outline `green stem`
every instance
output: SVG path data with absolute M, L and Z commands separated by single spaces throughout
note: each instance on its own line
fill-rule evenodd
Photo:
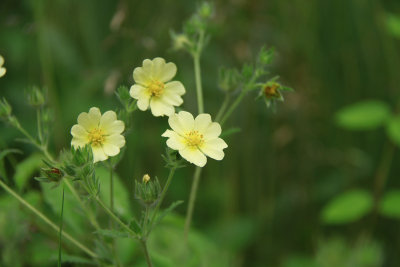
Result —
M 148 251 L 147 244 L 146 240 L 142 240 L 140 241 L 142 246 L 142 247 L 144 251 L 145 256 L 148 267 L 152 267 L 153 266 L 152 263 L 150 256 Z
M 224 99 L 224 101 L 221 106 L 219 110 L 215 119 L 216 122 L 219 122 L 221 119 L 228 105 L 230 98 L 230 96 L 227 92 Z
M 39 140 L 41 144 L 42 146 L 43 144 L 43 140 L 42 129 L 41 116 L 41 112 L 40 108 L 41 107 L 37 108 L 37 127 Z
M 64 202 L 64 187 L 63 185 L 62 198 L 61 214 L 60 217 L 59 240 L 59 248 L 58 263 L 58 267 L 61 267 L 61 260 L 62 253 L 61 246 L 62 240 L 63 224 L 63 220 Z
M 242 90 L 242 91 L 230 107 L 227 111 L 222 118 L 220 122 L 221 126 L 223 125 L 240 103 L 246 94 L 247 92 L 247 90 Z
M 113 213 L 114 211 L 114 186 L 113 171 L 113 167 L 111 161 L 109 162 L 110 178 L 110 209 Z
M 59 231 L 59 227 L 49 219 L 46 216 L 31 205 L 10 188 L 0 179 L 0 186 L 19 201 L 23 205 L 34 213 L 53 229 L 58 232 Z M 94 258 L 98 258 L 98 255 L 85 246 L 74 238 L 64 231 L 63 230 L 62 235 L 62 236 L 67 239 L 72 243 L 90 256 Z
M 166 183 L 163 189 L 159 199 L 155 208 L 154 207 L 153 215 L 151 219 L 150 225 L 152 225 L 155 219 L 157 213 L 165 197 L 167 191 L 170 185 L 176 169 L 175 167 L 174 167 L 170 169 L 169 175 L 167 179 Z
M 189 232 L 193 214 L 196 199 L 196 195 L 198 188 L 200 178 L 202 169 L 201 167 L 196 167 L 194 175 L 194 181 L 193 179 L 190 195 L 188 206 L 188 209 L 185 222 L 184 231 L 184 237 L 186 244 L 188 239 L 188 234 Z
M 96 230 L 100 230 L 101 228 L 99 224 L 96 219 L 95 215 L 93 214 L 92 210 L 85 205 L 74 187 L 70 182 L 68 179 L 63 179 L 64 182 L 70 190 L 77 201 L 78 201 L 80 205 L 87 215 L 88 218 L 91 223 Z
M 107 206 L 103 203 L 99 197 L 96 197 L 95 199 L 106 212 L 107 213 L 111 216 L 111 218 L 124 228 L 126 231 L 134 237 L 137 237 L 136 233 L 130 229 L 128 225 L 127 225 L 118 218 Z
M 204 112 L 203 94 L 202 89 L 201 77 L 200 60 L 200 53 L 196 53 L 193 55 L 194 65 L 195 77 L 196 89 L 197 97 L 198 109 L 198 113 L 200 114 Z

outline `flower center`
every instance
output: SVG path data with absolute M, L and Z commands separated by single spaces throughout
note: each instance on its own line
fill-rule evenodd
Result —
M 148 89 L 151 95 L 152 96 L 159 97 L 163 93 L 165 85 L 164 84 L 164 83 L 154 80 L 148 85 Z
M 194 131 L 187 132 L 185 135 L 186 143 L 189 147 L 194 148 L 200 147 L 204 142 L 204 138 L 202 133 L 201 135 L 198 131 L 192 130 Z
M 89 137 L 89 143 L 93 146 L 99 146 L 103 144 L 105 140 L 104 135 L 102 129 L 96 128 L 93 129 L 93 130 L 89 132 L 88 139 Z
M 264 87 L 264 92 L 265 96 L 271 98 L 269 97 L 274 97 L 279 95 L 279 92 L 278 94 L 277 90 L 279 86 L 277 83 L 273 83 L 273 84 L 268 85 Z

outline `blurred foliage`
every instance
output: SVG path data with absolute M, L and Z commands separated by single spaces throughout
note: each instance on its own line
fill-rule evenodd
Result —
M 190 242 L 194 258 L 180 259 L 180 235 L 185 205 L 181 205 L 151 237 L 150 244 L 156 266 L 176 266 L 183 262 L 190 266 L 282 266 L 286 267 L 315 266 L 398 266 L 400 262 L 400 244 L 398 198 L 400 165 L 398 152 L 386 158 L 385 142 L 400 145 L 399 106 L 400 65 L 399 46 L 400 4 L 397 0 L 377 1 L 305 1 L 216 0 L 211 27 L 211 39 L 202 59 L 205 96 L 205 110 L 215 114 L 221 104 L 223 95 L 218 89 L 218 67 L 237 68 L 254 58 L 261 45 L 273 46 L 278 54 L 272 69 L 281 75 L 282 83 L 296 89 L 274 113 L 268 112 L 262 104 L 249 97 L 235 113 L 232 123 L 242 129 L 227 137 L 228 148 L 223 162 L 210 162 L 204 172 L 194 218 L 195 231 Z M 173 52 L 171 48 L 170 29 L 179 29 L 196 7 L 191 1 L 127 1 L 3 0 L 0 4 L 0 54 L 4 57 L 7 74 L 0 79 L 0 95 L 7 98 L 21 122 L 32 132 L 36 131 L 35 113 L 26 100 L 25 91 L 33 86 L 45 87 L 49 95 L 48 106 L 54 110 L 49 146 L 54 153 L 70 145 L 69 132 L 78 114 L 92 106 L 113 109 L 119 105 L 114 93 L 119 86 L 133 84 L 132 71 L 146 58 L 161 56 L 178 64 L 178 78 L 186 85 L 185 109 L 195 113 L 196 105 L 192 62 L 186 54 Z M 9 196 L 0 192 L 0 266 L 54 266 L 57 261 L 57 235 Z M 133 114 L 133 130 L 127 141 L 126 156 L 117 169 L 120 183 L 116 187 L 120 196 L 118 207 L 122 213 L 134 213 L 133 190 L 134 179 L 141 179 L 144 173 L 160 177 L 160 183 L 165 182 L 166 173 L 160 155 L 164 148 L 160 135 L 167 127 L 166 121 L 142 112 Z M 56 221 L 58 217 L 59 188 L 50 190 L 33 179 L 42 166 L 30 145 L 14 140 L 21 137 L 15 130 L 0 123 L 0 174 L 37 208 Z M 90 241 L 91 229 L 66 189 L 65 218 L 65 231 L 76 231 L 83 242 Z M 193 168 L 184 168 L 177 172 L 165 202 L 188 199 Z M 146 266 L 137 243 L 121 237 L 117 243 L 119 258 L 138 266 Z M 380 203 L 376 203 L 375 181 L 381 172 L 383 162 L 391 162 Z M 339 225 L 325 224 L 320 220 L 325 208 L 336 202 L 334 216 L 338 216 L 350 223 Z M 77 265 L 83 261 L 69 243 L 64 248 L 64 260 Z M 372 200 L 363 193 L 337 202 L 346 193 L 358 189 L 372 195 Z M 12 147 L 23 153 L 8 153 Z M 371 131 L 346 131 L 357 128 Z M 106 189 L 107 178 L 101 182 Z

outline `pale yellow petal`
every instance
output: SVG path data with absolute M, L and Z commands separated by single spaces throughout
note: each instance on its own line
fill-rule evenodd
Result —
M 76 148 L 81 147 L 83 147 L 88 144 L 88 140 L 85 138 L 83 138 L 73 137 L 71 141 L 71 145 Z
M 140 110 L 144 111 L 148 109 L 150 99 L 150 95 L 148 92 L 147 88 L 144 87 L 136 84 L 131 87 L 130 92 L 131 97 L 138 100 L 137 105 Z
M 169 116 L 173 114 L 174 112 L 174 107 L 171 105 L 165 102 L 164 102 L 162 98 L 154 97 L 152 97 L 150 101 L 150 106 L 152 114 L 157 117 L 158 116 L 162 116 L 166 115 Z
M 83 139 L 87 139 L 88 137 L 88 133 L 85 128 L 78 124 L 76 124 L 71 128 L 71 132 L 72 136 L 78 138 Z
M 220 138 L 216 138 L 205 142 L 205 144 L 201 147 L 201 151 L 207 155 L 207 156 L 212 158 L 216 160 L 222 160 L 224 156 L 223 148 L 227 148 L 227 143 L 226 145 L 225 141 Z
M 170 116 L 168 121 L 171 128 L 176 132 L 181 135 L 184 135 L 186 131 L 190 131 L 193 130 L 194 124 L 194 120 L 193 115 L 189 113 L 190 112 L 182 111 L 177 114 L 174 114 Z
M 2 67 L 0 67 L 0 77 L 3 77 L 6 73 L 6 68 Z
M 112 134 L 114 135 L 107 136 L 105 141 L 108 143 L 110 143 L 120 148 L 124 146 L 126 142 L 125 139 L 125 137 L 119 134 Z
M 114 134 L 118 134 L 122 133 L 125 127 L 124 122 L 119 120 L 117 120 L 117 116 L 115 112 L 113 111 L 108 111 L 103 114 L 103 115 L 100 120 L 100 124 L 99 126 L 104 132 L 104 134 L 109 135 Z
M 206 156 L 200 151 L 198 149 L 194 149 L 187 147 L 183 148 L 185 149 L 179 150 L 179 154 L 186 160 L 200 167 L 202 167 L 206 164 L 207 160 Z
M 179 95 L 169 92 L 164 92 L 164 93 L 161 97 L 165 103 L 169 103 L 167 104 L 175 106 L 179 106 L 183 103 L 183 99 Z
M 217 138 L 221 133 L 221 128 L 220 124 L 216 122 L 212 122 L 209 126 L 203 133 L 205 140 L 209 140 Z
M 205 133 L 206 131 L 209 127 L 212 122 L 211 117 L 209 114 L 200 114 L 195 118 L 194 129 L 200 132 L 201 133 Z
M 179 150 L 184 149 L 185 145 L 185 139 L 179 135 L 175 132 L 170 130 L 166 130 L 162 135 L 164 137 L 169 137 L 169 138 L 166 143 L 167 143 L 168 147 L 172 148 L 170 149 Z
M 121 149 L 117 146 L 109 142 L 105 142 L 103 145 L 103 149 L 104 153 L 108 156 L 114 156 L 118 154 L 119 154 L 120 150 Z
M 165 89 L 164 87 L 165 92 L 170 92 L 178 95 L 182 95 L 186 92 L 184 87 L 182 83 L 178 81 L 172 81 L 165 84 Z
M 0 55 L 0 67 L 4 64 L 4 60 L 3 56 Z
M 95 128 L 97 128 L 99 124 L 101 116 L 100 110 L 98 108 L 94 107 L 89 110 L 89 113 L 84 112 L 79 115 L 77 120 L 79 125 L 80 125 L 86 129 L 89 132 Z
M 151 82 L 152 76 L 151 78 L 151 73 L 144 71 L 146 70 L 142 67 L 138 67 L 134 69 L 133 73 L 133 77 L 135 82 L 144 86 L 146 86 Z
M 177 69 L 176 65 L 171 62 L 167 63 L 166 64 L 164 59 L 159 57 L 154 59 L 153 60 L 153 78 L 158 80 L 159 81 L 164 83 L 169 81 L 176 75 Z
M 99 161 L 103 161 L 107 159 L 108 158 L 106 154 L 104 152 L 103 148 L 100 146 L 92 146 L 93 158 L 95 163 Z

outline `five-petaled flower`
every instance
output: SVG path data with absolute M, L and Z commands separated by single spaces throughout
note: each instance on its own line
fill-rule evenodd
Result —
M 4 58 L 0 55 L 0 77 L 3 77 L 6 73 L 6 68 L 3 67 L 4 62 Z
M 168 137 L 167 144 L 171 149 L 178 150 L 182 157 L 188 161 L 202 168 L 206 164 L 207 160 L 206 156 L 218 160 L 222 160 L 224 156 L 223 149 L 227 148 L 227 144 L 219 136 L 221 133 L 221 126 L 216 122 L 212 122 L 210 114 L 200 114 L 195 118 L 188 112 L 182 111 L 177 114 L 170 115 L 168 122 L 172 130 L 167 130 L 161 135 L 164 137 Z
M 143 66 L 135 68 L 133 72 L 133 77 L 136 83 L 130 89 L 130 94 L 133 98 L 138 100 L 137 105 L 140 110 L 145 111 L 150 106 L 152 114 L 156 116 L 172 115 L 175 111 L 174 106 L 180 106 L 183 102 L 181 96 L 185 93 L 185 89 L 181 82 L 177 81 L 170 81 L 175 75 L 177 71 L 176 65 L 172 62 L 166 63 L 164 59 L 158 57 L 152 60 L 146 59 L 143 62 Z
M 114 156 L 119 154 L 120 150 L 125 144 L 125 138 L 121 134 L 124 130 L 125 126 L 123 121 L 117 120 L 117 114 L 113 111 L 107 111 L 102 116 L 100 110 L 96 107 L 92 107 L 89 111 L 89 113 L 84 112 L 79 115 L 77 121 L 79 123 L 74 125 L 71 130 L 72 137 L 71 145 L 74 147 L 83 147 L 89 144 L 92 147 L 94 162 L 102 161 L 106 160 L 109 156 Z

